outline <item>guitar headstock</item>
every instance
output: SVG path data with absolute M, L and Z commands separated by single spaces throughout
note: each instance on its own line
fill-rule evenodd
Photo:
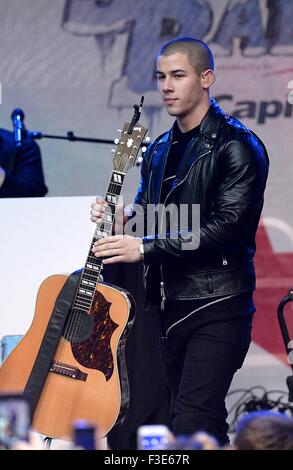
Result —
M 113 160 L 113 169 L 120 172 L 125 173 L 133 166 L 134 166 L 137 160 L 138 154 L 145 136 L 147 132 L 147 129 L 141 126 L 139 122 L 133 127 L 131 134 L 127 134 L 130 127 L 130 123 L 125 123 L 122 132 L 121 130 L 121 135 Z

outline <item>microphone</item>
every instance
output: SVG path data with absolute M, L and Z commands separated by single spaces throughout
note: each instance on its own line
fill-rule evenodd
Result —
M 23 134 L 25 130 L 25 127 L 23 122 L 25 117 L 24 113 L 21 109 L 17 108 L 15 109 L 14 109 L 11 115 L 12 123 L 13 121 L 14 133 L 14 138 L 16 146 L 17 147 L 21 147 L 22 145 Z

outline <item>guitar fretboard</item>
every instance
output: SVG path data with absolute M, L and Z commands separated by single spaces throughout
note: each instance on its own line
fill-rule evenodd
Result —
M 95 257 L 92 252 L 93 245 L 96 241 L 109 236 L 112 232 L 117 206 L 126 174 L 129 168 L 134 165 L 140 148 L 147 129 L 142 126 L 138 122 L 133 126 L 126 122 L 124 125 L 116 152 L 113 161 L 113 170 L 106 193 L 105 199 L 108 205 L 104 214 L 103 222 L 97 224 L 87 257 L 85 265 L 82 272 L 72 308 L 72 314 L 69 321 L 69 327 L 72 331 L 78 328 L 80 317 L 84 314 L 90 314 L 96 289 L 99 282 L 100 274 L 102 269 L 103 259 Z
M 102 269 L 102 259 L 95 257 L 91 251 L 93 246 L 96 241 L 112 234 L 113 225 L 117 206 L 124 180 L 126 174 L 115 170 L 112 173 L 105 198 L 108 204 L 106 211 L 104 214 L 104 221 L 98 224 L 97 225 L 90 247 L 84 268 L 82 272 L 75 299 L 73 306 L 73 310 L 83 311 L 87 313 L 90 311 L 94 297 L 95 290 L 99 281 L 99 277 Z

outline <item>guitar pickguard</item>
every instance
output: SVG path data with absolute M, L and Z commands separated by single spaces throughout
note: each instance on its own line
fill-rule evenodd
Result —
M 95 294 L 92 308 L 90 314 L 94 324 L 93 331 L 87 340 L 76 343 L 71 343 L 72 352 L 76 360 L 82 365 L 88 368 L 101 371 L 105 376 L 107 381 L 111 378 L 114 368 L 114 360 L 110 345 L 111 338 L 113 333 L 118 326 L 111 318 L 109 311 L 111 305 L 100 292 L 96 291 Z

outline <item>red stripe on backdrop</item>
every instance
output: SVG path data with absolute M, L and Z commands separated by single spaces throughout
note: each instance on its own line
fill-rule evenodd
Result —
M 257 252 L 255 262 L 256 266 L 257 284 L 257 288 L 254 297 L 257 311 L 255 315 L 253 331 L 253 340 L 258 344 L 287 364 L 288 364 L 286 351 L 277 316 L 277 310 L 280 300 L 287 294 L 289 289 L 293 287 L 293 253 L 274 253 L 267 233 L 264 225 L 260 224 L 257 234 L 256 240 L 257 244 Z M 285 308 L 285 318 L 290 337 L 293 339 L 293 302 L 289 302 Z

